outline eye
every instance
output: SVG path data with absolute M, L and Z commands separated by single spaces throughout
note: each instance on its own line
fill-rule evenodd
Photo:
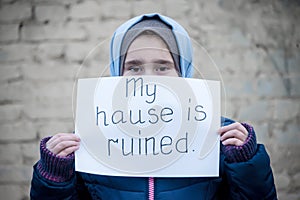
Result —
M 168 70 L 170 68 L 166 66 L 159 66 L 154 70 L 158 71 L 163 72 Z
M 130 71 L 134 73 L 137 73 L 143 71 L 143 68 L 140 66 L 130 66 L 128 69 L 128 71 Z
M 157 66 L 155 69 L 156 72 L 165 72 L 169 70 L 171 68 L 168 66 L 162 65 L 164 66 Z

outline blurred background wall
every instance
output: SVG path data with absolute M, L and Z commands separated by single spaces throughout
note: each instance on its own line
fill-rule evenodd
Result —
M 185 27 L 193 39 L 196 61 L 200 66 L 199 71 L 205 73 L 204 78 L 210 78 L 209 72 L 212 68 L 207 60 L 199 58 L 197 53 L 204 47 L 217 65 L 211 74 L 221 73 L 225 90 L 223 96 L 223 114 L 238 121 L 244 121 L 254 125 L 259 141 L 265 144 L 270 155 L 279 199 L 300 199 L 300 100 L 300 1 L 284 0 L 249 1 L 225 0 L 202 1 L 192 0 L 187 1 L 161 0 L 112 0 L 1 0 L 0 7 L 0 157 L 0 199 L 24 200 L 28 197 L 33 164 L 39 159 L 39 142 L 41 138 L 60 132 L 70 132 L 74 130 L 73 114 L 72 109 L 74 83 L 77 77 L 96 77 L 100 75 L 108 75 L 108 46 L 109 40 L 115 29 L 127 19 L 143 13 L 158 12 L 173 18 Z M 97 44 L 99 49 L 92 57 L 89 53 Z

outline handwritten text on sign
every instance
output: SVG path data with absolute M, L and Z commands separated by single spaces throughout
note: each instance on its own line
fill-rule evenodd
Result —
M 116 77 L 93 79 L 85 79 L 79 80 L 78 85 L 76 121 L 76 132 L 81 138 L 82 143 L 80 150 L 76 152 L 76 170 L 98 174 L 131 176 L 218 176 L 219 150 L 217 130 L 219 126 L 220 115 L 219 96 L 219 83 L 215 81 L 167 77 L 145 76 L 143 77 Z

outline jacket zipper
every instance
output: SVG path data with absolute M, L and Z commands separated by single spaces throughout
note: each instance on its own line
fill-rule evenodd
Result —
M 154 178 L 153 177 L 149 177 L 148 182 L 148 189 L 149 187 L 148 196 L 149 200 L 154 200 Z

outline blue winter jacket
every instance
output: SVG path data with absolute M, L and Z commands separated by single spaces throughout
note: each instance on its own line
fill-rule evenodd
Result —
M 154 199 L 159 200 L 186 200 L 194 200 L 233 199 L 252 199 L 256 200 L 261 199 L 277 199 L 275 187 L 269 157 L 263 145 L 258 145 L 257 150 L 252 158 L 245 162 L 229 163 L 222 151 L 220 157 L 220 177 L 188 178 L 155 178 L 154 183 Z M 86 200 L 91 199 L 114 200 L 144 200 L 148 199 L 149 191 L 149 178 L 119 177 L 96 175 L 78 172 L 69 180 L 61 183 L 50 181 L 42 176 L 35 164 L 31 187 L 31 199 L 55 200 L 58 199 L 79 199 Z M 228 119 L 222 118 L 222 127 L 234 122 Z
M 233 162 L 225 155 L 223 151 L 220 152 L 220 173 L 219 177 L 180 178 L 154 178 L 154 198 L 158 200 L 183 200 L 204 199 L 208 200 L 215 199 L 277 199 L 275 187 L 269 157 L 263 145 L 255 143 L 255 150 L 250 159 L 240 162 Z M 34 167 L 30 196 L 33 199 L 40 199 L 44 200 L 57 199 L 81 199 L 124 200 L 140 200 L 148 199 L 149 193 L 149 177 L 119 177 L 96 175 L 79 172 L 75 172 L 68 180 L 61 182 L 51 181 L 43 176 L 38 168 L 38 163 Z M 167 17 L 157 14 L 149 14 L 134 18 L 119 27 L 112 38 L 110 55 L 111 61 L 110 67 L 112 76 L 116 76 L 120 75 L 120 46 L 125 33 L 133 25 L 146 17 L 157 17 L 171 26 L 176 39 L 180 55 L 180 68 L 182 77 L 192 77 L 192 49 L 189 36 L 183 28 L 173 20 Z M 222 118 L 222 126 L 233 123 L 233 120 Z M 52 166 L 54 168 L 59 168 L 59 166 Z M 52 162 L 51 158 L 48 162 Z

